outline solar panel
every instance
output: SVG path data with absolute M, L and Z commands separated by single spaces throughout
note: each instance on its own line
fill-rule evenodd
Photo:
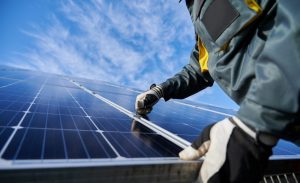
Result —
M 209 124 L 222 120 L 226 117 L 234 115 L 236 111 L 208 105 L 195 103 L 190 101 L 184 100 L 172 100 L 174 101 L 166 102 L 160 101 L 154 108 L 152 112 L 147 116 L 148 120 L 169 131 L 190 142 L 192 142 L 197 136 L 201 130 Z M 134 104 L 136 96 L 141 92 L 132 90 L 128 91 L 123 87 L 115 87 L 109 84 L 103 83 L 96 83 L 99 85 L 93 86 L 87 83 L 87 87 L 91 87 L 97 93 L 104 97 L 133 112 L 134 112 Z M 281 156 L 300 155 L 300 148 L 293 144 L 284 140 L 280 140 L 278 144 L 273 151 L 274 156 L 271 158 L 276 158 L 280 155 Z
M 6 87 L 1 91 L 12 94 L 19 100 L 9 101 L 3 100 L 1 107 L 3 109 L 2 122 L 1 139 L 8 139 L 7 144 L 1 143 L 1 157 L 7 160 L 42 159 L 91 159 L 95 158 L 158 157 L 174 157 L 181 150 L 166 140 L 152 146 L 152 143 L 145 143 L 131 131 L 132 119 L 121 113 L 116 109 L 106 104 L 86 93 L 67 80 L 57 80 L 57 78 L 49 78 L 39 76 L 38 81 L 34 84 L 23 81 L 23 91 L 32 91 L 35 95 L 31 102 L 15 90 L 20 84 L 16 84 Z M 154 132 L 148 133 L 139 132 L 145 137 L 150 140 L 162 138 Z M 53 85 L 55 79 L 59 85 Z M 15 103 L 17 107 L 11 108 Z M 33 93 L 28 95 L 33 97 Z M 25 98 L 27 103 L 23 102 Z
M 129 164 L 150 164 L 154 162 L 160 164 L 168 162 L 175 163 L 183 163 L 177 157 L 182 148 L 188 146 L 204 127 L 223 118 L 234 115 L 236 111 L 208 105 L 182 100 L 172 100 L 168 102 L 160 101 L 149 115 L 142 117 L 135 114 L 134 106 L 135 98 L 141 91 L 101 81 L 93 81 L 77 78 L 69 78 L 64 76 L 14 69 L 0 69 L 0 154 L 1 160 L 0 169 L 27 167 L 43 167 L 76 166 L 91 165 L 96 162 L 100 165 L 112 165 Z M 300 148 L 286 141 L 280 141 L 274 149 L 274 155 L 271 159 L 284 158 L 299 158 Z

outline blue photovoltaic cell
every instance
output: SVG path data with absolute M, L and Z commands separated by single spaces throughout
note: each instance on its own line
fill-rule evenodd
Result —
M 8 139 L 11 134 L 12 134 L 13 130 L 12 128 L 6 128 L 0 127 L 0 149 L 2 149 L 2 148 Z
M 127 96 L 136 96 L 137 92 L 124 87 L 120 87 L 112 85 L 110 85 L 106 83 L 99 83 L 95 84 L 87 83 L 80 83 L 84 86 L 90 89 L 91 90 L 96 92 L 107 93 L 121 95 L 126 97 Z
M 37 76 L 41 76 L 42 74 L 30 71 L 22 70 L 1 70 L 0 73 L 0 78 L 12 79 L 19 80 L 26 80 L 34 78 Z
M 8 147 L 5 151 L 3 156 L 2 157 L 2 158 L 7 159 L 15 159 L 16 154 L 18 154 L 18 150 L 20 146 L 20 143 L 22 140 L 23 135 L 24 137 L 25 129 L 19 129 L 14 136 L 12 140 L 9 144 Z M 37 150 L 35 148 L 37 147 L 34 147 L 33 150 Z M 32 145 L 30 144 L 32 143 L 28 144 L 28 146 Z M 29 147 L 27 148 L 31 148 L 33 147 Z
M 0 127 L 6 127 L 11 126 L 9 127 L 17 125 L 21 119 L 24 113 L 23 112 L 15 111 L 11 111 L 1 110 L 0 108 Z
M 107 134 L 105 133 L 110 142 L 115 146 L 117 150 L 121 155 L 122 156 L 131 158 L 138 157 L 164 157 L 177 156 L 179 151 L 181 150 L 180 148 L 156 134 L 147 134 L 145 133 L 141 135 L 142 134 L 126 133 L 116 133 L 112 132 Z M 170 147 L 168 148 L 165 147 Z
M 62 130 L 52 130 L 48 129 L 46 131 L 44 139 L 45 139 L 44 152 L 42 156 L 43 159 L 63 159 L 68 157 L 65 149 L 63 135 L 64 131 Z M 60 129 L 58 126 L 57 129 Z M 54 147 L 56 148 L 53 148 Z
M 26 96 L 25 92 L 24 91 L 24 95 L 15 94 L 7 92 L 4 92 L 3 89 L 0 89 L 1 90 L 3 90 L 0 93 L 0 98 L 1 103 L 5 103 L 7 102 L 11 103 L 15 102 L 26 103 L 30 103 L 33 99 L 34 98 L 30 96 Z M 4 105 L 0 107 L 4 108 L 8 107 L 8 105 L 2 104 L 0 105 Z
M 51 77 L 47 79 L 47 83 L 46 84 L 50 86 L 57 86 L 71 88 L 80 89 L 72 83 L 61 76 L 57 76 L 51 75 Z
M 10 85 L 16 82 L 19 82 L 19 80 L 10 79 L 6 79 L 0 78 L 0 89 L 2 87 L 6 87 L 4 86 Z
M 220 112 L 222 112 L 228 114 L 234 115 L 236 112 L 235 110 L 223 108 L 216 106 L 214 106 L 206 104 L 202 104 L 195 102 L 187 100 L 183 100 L 182 102 L 186 104 L 189 104 L 194 106 L 203 108 L 213 110 Z
M 300 155 L 300 147 L 299 147 L 292 143 L 287 141 L 281 140 L 280 140 L 275 148 L 273 148 L 273 154 L 276 155 Z
M 42 80 L 40 79 L 32 79 L 32 82 L 24 81 L 2 88 L 0 88 L 1 92 L 1 96 L 5 97 L 0 99 L 4 100 L 7 99 L 6 95 L 9 97 L 16 97 L 16 100 L 17 98 L 19 102 L 25 102 L 28 101 L 28 97 L 35 97 L 36 94 L 40 88 L 42 83 Z M 24 98 L 24 101 L 23 100 Z

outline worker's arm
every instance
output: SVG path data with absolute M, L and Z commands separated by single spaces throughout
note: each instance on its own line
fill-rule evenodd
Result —
M 255 78 L 251 83 L 250 88 L 245 98 L 241 104 L 237 116 L 248 125 L 254 128 L 258 131 L 267 132 L 275 135 L 279 137 L 285 137 L 289 140 L 298 141 L 299 145 L 300 133 L 299 128 L 295 128 L 296 125 L 300 127 L 300 47 L 300 26 L 299 22 L 300 16 L 300 11 L 296 8 L 300 6 L 300 2 L 297 0 L 293 0 L 289 1 L 279 0 L 276 8 L 277 8 L 274 25 L 268 37 L 262 52 L 255 62 Z
M 196 159 L 205 155 L 205 158 L 201 168 L 199 178 L 204 182 L 258 182 L 261 178 L 269 157 L 272 153 L 272 147 L 276 144 L 278 139 L 284 136 L 294 140 L 300 139 L 300 129 L 296 127 L 300 120 L 300 82 L 299 78 L 300 64 L 300 25 L 298 20 L 300 19 L 300 13 L 297 8 L 300 4 L 298 0 L 288 1 L 280 0 L 277 1 L 275 21 L 272 29 L 268 36 L 263 50 L 256 60 L 251 60 L 255 62 L 255 77 L 251 82 L 250 88 L 238 111 L 237 117 L 226 119 L 205 128 L 197 139 L 187 148 L 180 153 L 180 157 L 185 160 Z
M 199 57 L 199 53 L 197 43 L 192 51 L 189 64 L 183 67 L 182 71 L 176 74 L 176 75 L 157 86 L 156 86 L 145 92 L 137 96 L 135 104 L 135 108 L 138 114 L 146 114 L 151 112 L 153 105 L 155 105 L 162 96 L 166 101 L 171 98 L 178 99 L 185 98 L 213 84 L 213 80 L 207 71 L 206 73 L 200 73 L 200 66 L 198 61 Z
M 170 99 L 171 98 L 176 99 L 180 99 L 188 97 L 213 84 L 213 80 L 209 74 L 208 72 L 204 73 L 201 73 L 201 71 L 199 63 L 199 53 L 198 46 L 196 43 L 195 46 L 192 51 L 190 58 L 190 62 L 186 66 L 185 65 L 181 71 L 171 78 L 167 79 L 166 81 L 161 84 L 161 86 L 163 90 L 163 97 L 166 101 Z

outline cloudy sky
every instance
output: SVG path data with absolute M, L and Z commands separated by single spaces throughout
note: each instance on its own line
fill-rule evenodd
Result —
M 191 49 L 194 45 L 194 31 L 187 11 L 184 2 L 179 4 L 177 0 L 87 0 L 83 1 L 77 0 L 22 0 L 1 0 L 0 5 L 0 64 L 48 72 L 87 78 L 103 80 L 135 88 L 146 89 L 153 83 L 159 83 L 177 73 L 188 62 Z M 229 108 L 237 108 L 237 106 L 224 95 L 216 84 L 211 88 L 207 89 L 188 99 Z

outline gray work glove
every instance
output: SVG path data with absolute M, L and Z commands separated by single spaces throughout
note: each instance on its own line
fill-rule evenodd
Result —
M 263 176 L 264 169 L 265 169 L 269 158 L 272 153 L 272 147 L 276 145 L 278 139 L 268 134 L 262 134 L 258 136 L 258 134 L 248 127 L 236 117 L 228 118 L 208 126 L 204 129 L 198 138 L 188 147 L 179 153 L 179 157 L 184 160 L 196 160 L 203 156 L 205 157 L 199 174 L 197 182 L 206 183 L 236 182 L 251 183 L 258 183 Z
M 152 107 L 158 102 L 161 97 L 163 97 L 163 91 L 161 86 L 156 86 L 154 83 L 152 86 L 151 84 L 150 90 L 147 91 L 138 95 L 136 99 L 135 106 L 136 112 L 141 115 L 144 115 L 149 113 L 152 111 Z

